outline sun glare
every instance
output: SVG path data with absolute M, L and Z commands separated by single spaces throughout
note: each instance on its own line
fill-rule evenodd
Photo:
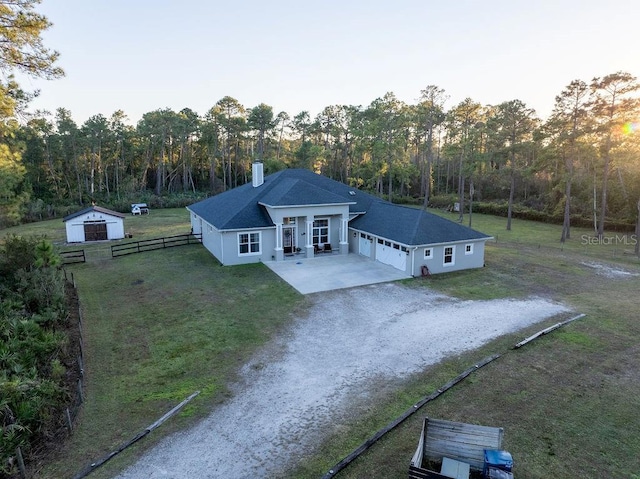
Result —
M 629 135 L 639 130 L 640 128 L 640 122 L 626 122 L 622 127 L 623 133 Z

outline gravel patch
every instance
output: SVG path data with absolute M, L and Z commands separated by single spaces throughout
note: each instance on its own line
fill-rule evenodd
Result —
M 521 329 L 567 310 L 563 305 L 539 298 L 519 300 L 461 301 L 426 291 L 391 283 L 309 295 L 314 304 L 308 316 L 296 320 L 288 332 L 270 343 L 253 357 L 242 369 L 240 382 L 232 386 L 233 397 L 215 409 L 209 417 L 190 429 L 173 435 L 163 440 L 118 477 L 124 479 L 197 477 L 202 478 L 273 478 L 290 468 L 329 435 L 339 430 L 344 421 L 366 407 L 367 400 L 447 356 L 476 348 L 497 337 Z
M 616 279 L 622 279 L 632 277 L 640 276 L 640 274 L 627 271 L 622 269 L 616 268 L 610 266 L 595 262 L 582 262 L 581 264 L 595 270 L 596 274 L 603 276 L 607 278 Z

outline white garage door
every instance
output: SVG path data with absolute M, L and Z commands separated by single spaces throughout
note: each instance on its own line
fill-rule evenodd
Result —
M 359 254 L 367 257 L 371 257 L 371 245 L 372 243 L 370 239 L 367 239 L 365 235 L 361 235 L 359 239 Z
M 406 271 L 406 264 L 407 254 L 400 249 L 393 248 L 393 245 L 382 244 L 378 243 L 376 249 L 376 260 L 394 267 L 402 271 Z

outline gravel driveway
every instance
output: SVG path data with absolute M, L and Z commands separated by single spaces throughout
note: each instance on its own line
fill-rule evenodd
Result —
M 518 330 L 567 310 L 564 306 L 541 298 L 518 300 L 460 301 L 426 291 L 390 283 L 309 295 L 309 299 L 314 303 L 308 316 L 296 320 L 287 333 L 268 344 L 243 368 L 240 382 L 232 386 L 233 397 L 215 409 L 209 417 L 190 429 L 173 435 L 163 440 L 118 477 L 124 479 L 173 478 L 273 478 L 289 468 L 328 435 L 339 430 L 344 421 L 366 405 L 368 398 L 449 355 L 476 348 L 498 336 Z

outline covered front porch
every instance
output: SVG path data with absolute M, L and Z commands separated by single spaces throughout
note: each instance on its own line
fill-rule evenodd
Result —
M 329 254 L 338 254 L 347 255 L 349 251 L 348 230 L 348 215 L 342 214 L 316 214 L 303 216 L 283 216 L 280 221 L 275 222 L 275 244 L 273 261 L 281 261 L 293 257 L 313 258 L 319 256 Z

